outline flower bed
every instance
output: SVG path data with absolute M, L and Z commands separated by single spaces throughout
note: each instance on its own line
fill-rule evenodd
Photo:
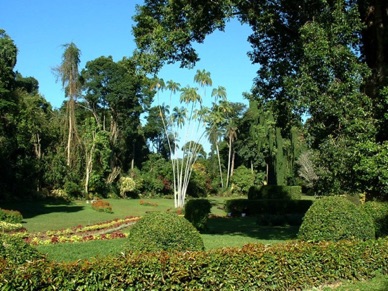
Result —
M 68 242 L 81 242 L 93 240 L 101 240 L 108 239 L 123 238 L 127 236 L 121 229 L 130 226 L 140 219 L 140 217 L 127 217 L 123 219 L 117 219 L 96 224 L 84 226 L 80 225 L 73 228 L 69 228 L 61 230 L 51 230 L 44 232 L 30 233 L 32 234 L 24 233 L 23 236 L 24 240 L 28 243 L 34 245 L 43 245 Z

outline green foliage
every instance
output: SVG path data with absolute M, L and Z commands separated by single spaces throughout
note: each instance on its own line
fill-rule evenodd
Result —
M 362 209 L 371 216 L 372 220 L 373 220 L 375 228 L 375 233 L 377 238 L 382 237 L 384 237 L 388 235 L 388 202 L 387 202 L 368 201 L 362 205 Z
M 192 199 L 188 201 L 187 201 L 185 205 L 184 211 L 185 215 L 184 216 L 197 230 L 201 231 L 206 229 L 207 227 L 207 223 L 209 215 L 210 214 L 212 205 L 211 204 L 208 199 Z
M 68 195 L 72 197 L 81 197 L 82 195 L 82 187 L 75 182 L 71 181 L 66 181 L 64 185 L 64 190 L 66 193 Z
M 301 199 L 302 191 L 300 186 L 282 186 L 270 185 L 260 186 L 261 187 L 254 186 L 250 187 L 248 194 L 248 199 L 256 200 L 257 199 L 282 199 L 299 200 Z
M 388 274 L 388 239 L 376 240 L 311 243 L 305 242 L 278 244 L 270 246 L 262 244 L 252 244 L 239 248 L 226 248 L 205 252 L 188 252 L 168 253 L 164 252 L 150 253 L 130 253 L 87 261 L 80 261 L 69 263 L 53 263 L 46 261 L 34 261 L 19 267 L 0 260 L 0 290 L 11 290 L 19 289 L 28 290 L 43 290 L 48 288 L 66 290 L 84 290 L 92 288 L 99 290 L 195 290 L 234 290 L 237 285 L 239 290 L 303 290 L 334 283 L 343 280 L 363 280 L 372 278 L 377 270 L 383 274 Z
M 44 258 L 36 249 L 26 243 L 20 238 L 19 238 L 5 234 L 0 234 L 0 259 L 4 259 L 11 265 L 16 264 L 16 265 L 25 263 L 25 262 Z
M 252 171 L 244 166 L 241 166 L 234 170 L 234 171 L 233 175 L 231 179 L 233 192 L 237 192 L 235 193 L 242 195 L 247 195 L 249 191 L 250 188 L 254 185 L 255 179 L 255 174 L 257 173 L 252 173 Z
M 188 186 L 187 193 L 189 195 L 196 198 L 201 197 L 206 197 L 207 195 L 210 190 L 208 185 L 209 183 L 208 173 L 206 167 L 204 163 L 200 161 L 196 161 L 193 165 L 193 169 Z
M 225 209 L 228 213 L 237 214 L 241 214 L 244 210 L 248 212 L 248 214 L 253 215 L 263 214 L 270 213 L 274 214 L 291 213 L 305 213 L 310 207 L 313 203 L 311 200 L 298 200 L 276 199 L 260 199 L 256 200 L 240 199 L 230 199 L 225 202 Z
M 363 240 L 375 238 L 375 231 L 373 222 L 370 216 L 359 207 L 344 197 L 334 196 L 322 198 L 315 202 L 306 213 L 298 234 L 298 239 L 309 241 L 337 241 L 347 239 L 356 239 Z
M 147 157 L 150 158 L 142 164 L 141 174 L 141 178 L 143 182 L 140 190 L 143 197 L 148 197 L 164 195 L 172 193 L 172 174 L 171 163 L 164 159 L 161 155 L 157 154 L 151 154 Z
M 11 223 L 21 223 L 23 219 L 23 217 L 21 213 L 19 211 L 13 210 L 1 209 L 0 207 L 0 221 L 3 221 Z
M 386 142 L 379 144 L 371 141 L 359 144 L 355 152 L 359 158 L 359 161 L 354 168 L 358 186 L 359 186 L 361 190 L 366 191 L 370 196 L 380 200 L 388 200 L 388 159 L 386 158 L 388 155 L 388 142 Z
M 147 214 L 131 228 L 128 238 L 128 250 L 135 251 L 196 251 L 204 249 L 204 245 L 201 237 L 199 233 L 191 223 L 184 218 L 172 213 L 156 212 Z
M 129 194 L 130 197 L 132 192 L 133 193 L 136 189 L 136 183 L 132 177 L 121 176 L 119 181 L 120 193 L 121 196 L 124 197 Z

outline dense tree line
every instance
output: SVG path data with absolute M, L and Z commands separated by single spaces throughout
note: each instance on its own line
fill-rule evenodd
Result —
M 116 62 L 111 57 L 103 56 L 87 62 L 84 68 L 79 68 L 81 50 L 73 43 L 64 45 L 62 61 L 55 70 L 64 88 L 65 98 L 62 107 L 54 110 L 40 94 L 38 81 L 14 70 L 17 59 L 17 47 L 5 31 L 0 30 L 0 199 L 27 198 L 40 196 L 103 197 L 118 197 L 146 195 L 190 195 L 196 197 L 211 194 L 245 194 L 251 185 L 301 185 L 310 192 L 319 194 L 364 193 L 376 198 L 388 198 L 388 146 L 387 137 L 388 81 L 387 77 L 388 7 L 383 0 L 238 1 L 234 0 L 204 1 L 189 1 L 147 0 L 136 9 L 134 33 L 138 48 L 133 55 Z M 172 80 L 165 83 L 156 74 L 165 63 L 180 62 L 182 67 L 192 67 L 199 58 L 192 44 L 203 41 L 207 35 L 218 29 L 223 30 L 227 21 L 233 17 L 253 28 L 249 41 L 253 49 L 248 54 L 258 70 L 252 91 L 244 95 L 249 106 L 228 101 L 225 87 L 213 87 L 210 72 L 198 70 L 193 81 L 198 87 L 182 87 Z M 212 105 L 206 108 L 202 103 L 207 87 L 211 88 Z M 203 148 L 205 142 L 210 144 L 210 152 L 206 153 Z M 193 132 L 201 132 L 198 139 L 193 138 Z M 166 104 L 178 95 L 178 101 Z M 190 124 L 185 135 L 180 132 Z M 186 135 L 192 139 L 183 140 Z
M 236 17 L 241 23 L 251 26 L 252 32 L 249 41 L 253 49 L 248 53 L 253 63 L 259 65 L 254 88 L 248 98 L 251 103 L 245 118 L 250 126 L 241 126 L 245 147 L 240 148 L 240 158 L 245 165 L 258 169 L 267 166 L 267 181 L 271 183 L 295 177 L 295 173 L 279 174 L 279 170 L 289 162 L 279 162 L 284 156 L 296 154 L 292 141 L 303 139 L 310 150 L 318 179 L 315 184 L 316 190 L 325 193 L 354 193 L 365 192 L 374 197 L 386 196 L 387 168 L 386 152 L 387 144 L 387 84 L 388 4 L 382 0 L 372 0 L 240 1 L 231 0 L 211 1 L 189 1 L 147 0 L 143 6 L 138 6 L 135 18 L 137 22 L 134 32 L 138 48 L 136 55 L 145 70 L 157 70 L 166 63 L 180 62 L 182 67 L 191 67 L 200 59 L 192 45 L 196 42 L 202 42 L 206 36 L 216 30 L 223 30 L 227 21 Z M 264 122 L 255 114 L 266 115 Z M 278 167 L 277 177 L 270 174 Z M 299 139 L 295 134 L 297 128 L 299 132 Z M 249 133 L 243 133 L 249 127 Z

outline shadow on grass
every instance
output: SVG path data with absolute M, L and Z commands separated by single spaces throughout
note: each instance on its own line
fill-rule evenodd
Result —
M 257 218 L 253 217 L 240 217 L 236 218 L 222 217 L 214 217 L 209 219 L 207 224 L 208 230 L 204 233 L 208 234 L 227 235 L 232 235 L 245 236 L 257 239 L 264 240 L 287 240 L 296 239 L 299 227 L 295 226 L 273 227 L 260 226 L 256 224 Z
M 40 201 L 21 201 L 15 202 L 17 201 L 1 203 L 0 208 L 19 211 L 22 215 L 24 219 L 31 218 L 40 215 L 51 213 L 72 213 L 84 210 L 84 206 L 79 206 L 67 201 L 63 200 L 49 200 L 45 201 L 44 200 Z

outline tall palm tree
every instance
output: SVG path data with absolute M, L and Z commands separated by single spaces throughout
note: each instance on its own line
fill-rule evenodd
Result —
M 178 107 L 174 107 L 173 110 L 173 112 L 171 116 L 172 120 L 172 123 L 176 123 L 179 129 L 182 129 L 183 125 L 184 125 L 187 111 L 186 108 L 183 107 L 179 108 Z
M 225 100 L 226 100 L 227 95 L 226 88 L 222 86 L 218 86 L 218 87 L 213 89 L 211 95 L 211 96 L 215 98 L 215 102 L 216 104 L 218 99 Z
M 175 82 L 171 80 L 170 80 L 166 82 L 166 87 L 170 92 L 170 106 L 171 104 L 171 99 L 173 94 L 177 93 L 180 89 L 180 83 Z
M 206 98 L 206 86 L 212 86 L 212 80 L 210 74 L 210 73 L 203 69 L 204 70 L 197 70 L 196 74 L 194 77 L 194 81 L 199 84 L 200 87 L 204 88 L 204 98 Z
M 74 43 L 72 43 L 63 45 L 65 50 L 62 58 L 62 62 L 60 66 L 56 68 L 57 73 L 61 79 L 65 94 L 69 99 L 67 103 L 68 132 L 67 147 L 67 165 L 71 167 L 73 158 L 72 150 L 75 146 L 74 144 L 78 138 L 78 134 L 76 125 L 75 110 L 76 99 L 80 91 L 81 86 L 79 80 L 79 75 L 78 66 L 80 62 L 80 56 L 81 52 Z

